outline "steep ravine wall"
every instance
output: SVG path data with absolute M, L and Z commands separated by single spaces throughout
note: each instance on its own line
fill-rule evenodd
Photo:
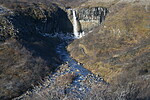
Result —
M 93 7 L 91 8 L 86 8 L 74 9 L 76 12 L 76 14 L 78 22 L 78 28 L 79 26 L 78 30 L 79 32 L 82 31 L 89 31 L 93 29 L 95 27 L 100 25 L 103 21 L 104 19 L 105 21 L 105 18 L 108 12 L 109 12 L 107 8 L 101 7 Z M 72 9 L 67 9 L 67 11 L 69 18 L 71 21 L 72 23 L 73 16 Z
M 56 66 L 62 63 L 58 57 L 55 51 L 56 46 L 61 42 L 59 39 L 51 39 L 43 37 L 38 33 L 50 33 L 48 34 L 55 33 L 72 33 L 73 29 L 73 26 L 70 19 L 68 18 L 67 13 L 56 5 L 52 5 L 34 4 L 27 5 L 14 5 L 14 7 L 11 14 L 6 13 L 6 15 L 0 17 L 0 25 L 1 23 L 0 32 L 0 66 L 1 70 L 0 75 L 0 99 L 4 100 L 13 98 L 21 94 L 31 87 L 31 84 L 37 84 L 40 80 L 41 77 L 45 77 L 49 73 L 55 70 Z M 78 23 L 80 27 L 80 31 L 93 28 L 101 23 L 101 19 L 105 18 L 104 14 L 103 14 L 105 10 L 102 11 L 102 8 L 91 8 L 84 8 L 77 11 Z M 96 25 L 91 25 L 92 22 Z M 68 16 L 72 17 L 72 14 Z
M 4 12 L 3 15 L 0 15 L 0 100 L 7 100 L 15 97 L 20 95 L 28 89 L 32 87 L 32 84 L 36 85 L 43 78 L 54 71 L 62 62 L 57 55 L 55 50 L 57 45 L 61 42 L 59 39 L 55 38 L 50 38 L 44 37 L 38 33 L 49 33 L 49 34 L 53 33 L 57 33 L 64 32 L 62 33 L 72 32 L 72 25 L 66 13 L 62 9 L 55 5 L 51 4 L 47 5 L 43 4 L 28 4 L 30 5 L 22 4 L 15 5 L 17 4 L 11 4 L 14 8 L 12 9 L 10 14 Z M 7 10 L 8 8 L 4 8 L 2 7 L 1 9 Z
M 7 12 L 5 17 L 0 18 L 2 19 L 2 27 L 1 26 L 0 29 L 0 36 L 4 38 L 3 39 L 8 38 L 9 38 L 7 35 L 9 34 L 10 37 L 14 35 L 14 32 L 11 31 L 11 28 L 6 30 L 3 27 L 5 27 L 4 25 L 12 25 L 14 30 L 18 30 L 16 32 L 17 37 L 19 34 L 19 36 L 23 35 L 21 36 L 29 35 L 37 33 L 50 33 L 48 34 L 55 33 L 72 33 L 73 29 L 73 25 L 72 24 L 68 18 L 67 13 L 62 9 L 55 5 L 49 5 L 37 4 L 33 4 L 31 5 L 18 5 L 17 4 L 18 8 L 13 7 L 15 8 L 12 11 L 13 14 L 9 14 L 9 16 Z M 11 32 L 7 32 L 7 34 L 4 33 L 9 30 L 10 30 Z M 2 39 L 3 38 L 0 38 L 1 41 Z M 11 33 L 13 34 L 10 34 Z

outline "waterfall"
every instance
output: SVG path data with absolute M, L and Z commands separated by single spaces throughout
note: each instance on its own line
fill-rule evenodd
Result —
M 79 37 L 78 28 L 77 19 L 75 10 L 73 10 L 73 30 L 75 38 L 78 38 Z
M 80 33 L 78 31 L 78 24 L 76 15 L 76 11 L 75 10 L 71 10 L 73 11 L 73 31 L 75 38 L 80 38 L 84 36 L 85 36 L 84 32 Z

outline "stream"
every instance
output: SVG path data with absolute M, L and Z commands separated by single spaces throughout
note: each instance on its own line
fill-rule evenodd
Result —
M 74 40 L 75 38 L 69 34 L 64 35 L 63 32 L 61 35 L 60 33 L 50 34 L 43 33 L 40 35 L 43 35 L 45 37 L 58 38 L 62 40 L 63 42 L 57 46 L 56 51 L 60 58 L 64 63 L 61 67 L 60 65 L 59 68 L 54 73 L 47 76 L 45 80 L 41 80 L 44 81 L 37 86 L 32 86 L 33 88 L 27 91 L 20 96 L 13 99 L 14 100 L 41 100 L 37 97 L 47 96 L 44 91 L 46 91 L 49 93 L 53 92 L 53 89 L 52 89 L 56 84 L 57 86 L 56 81 L 58 77 L 65 75 L 69 73 L 74 73 L 75 75 L 75 77 L 69 86 L 62 89 L 62 88 L 54 89 L 54 91 L 56 91 L 60 93 L 58 94 L 69 95 L 74 98 L 79 98 L 77 99 L 82 100 L 90 92 L 92 88 L 91 88 L 94 84 L 105 83 L 103 79 L 100 76 L 96 75 L 95 75 L 85 68 L 79 63 L 72 58 L 71 58 L 69 53 L 67 52 L 66 47 L 69 43 L 69 41 Z M 0 15 L 6 14 L 4 13 L 8 11 L 4 9 L 6 8 L 0 6 Z M 76 37 L 80 37 L 82 36 L 78 36 Z M 46 99 L 41 99 L 44 100 Z M 10 13 L 12 13 L 11 11 Z M 74 15 L 75 17 L 75 14 Z M 44 95 L 41 95 L 42 94 Z
M 62 66 L 55 71 L 52 75 L 48 76 L 47 80 L 46 80 L 42 82 L 44 83 L 39 86 L 35 86 L 34 89 L 28 91 L 24 94 L 19 97 L 18 97 L 13 100 L 18 100 L 23 99 L 28 96 L 33 96 L 34 93 L 40 94 L 41 91 L 51 88 L 55 83 L 57 78 L 60 76 L 70 73 L 74 73 L 76 76 L 75 78 L 68 88 L 65 89 L 66 94 L 68 94 L 72 96 L 72 97 L 79 98 L 81 100 L 86 96 L 89 91 L 90 91 L 93 84 L 97 84 L 101 82 L 105 83 L 101 77 L 96 75 L 95 75 L 88 70 L 83 67 L 82 64 L 81 64 L 77 62 L 73 59 L 70 56 L 66 49 L 66 47 L 68 44 L 69 43 L 65 41 L 69 41 L 73 38 L 72 37 L 67 35 L 68 36 L 58 35 L 53 36 L 46 34 L 43 36 L 56 37 L 57 37 L 64 40 L 64 42 L 63 42 L 57 46 L 56 51 L 59 56 L 62 61 L 63 59 L 64 64 L 67 64 L 64 66 Z M 57 90 L 63 92 L 65 92 L 60 89 Z
M 100 77 L 93 74 L 88 70 L 82 66 L 83 65 L 77 62 L 73 59 L 71 58 L 69 54 L 66 50 L 65 47 L 65 43 L 63 43 L 59 45 L 58 46 L 56 50 L 56 51 L 60 56 L 60 57 L 63 61 L 68 63 L 69 70 L 67 71 L 62 72 L 61 74 L 74 73 L 75 73 L 76 77 L 77 76 L 74 80 L 70 87 L 72 87 L 67 90 L 72 94 L 74 93 L 77 97 L 81 98 L 85 96 L 83 95 L 86 95 L 87 92 L 90 91 L 91 88 L 90 88 L 92 84 L 96 84 L 103 81 L 104 80 Z M 85 82 L 87 79 L 89 83 L 87 85 Z M 75 91 L 77 92 L 72 92 Z

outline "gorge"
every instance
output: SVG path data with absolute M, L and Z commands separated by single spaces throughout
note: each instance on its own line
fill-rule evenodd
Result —
M 60 58 L 64 63 L 65 65 L 60 66 L 60 69 L 57 69 L 52 75 L 48 75 L 46 80 L 42 81 L 44 82 L 38 86 L 34 86 L 32 90 L 29 90 L 27 91 L 22 95 L 18 97 L 13 99 L 14 100 L 27 99 L 31 100 L 35 98 L 35 96 L 39 99 L 58 99 L 57 97 L 51 98 L 53 97 L 46 97 L 47 95 L 51 95 L 51 88 L 56 85 L 56 87 L 53 87 L 57 90 L 55 91 L 60 91 L 60 94 L 63 95 L 69 95 L 73 98 L 80 99 L 86 98 L 86 97 L 89 93 L 91 90 L 91 85 L 96 84 L 107 84 L 100 76 L 96 75 L 95 75 L 88 70 L 84 68 L 81 64 L 72 59 L 66 49 L 66 47 L 72 40 L 81 38 L 84 36 L 83 33 L 78 32 L 78 26 L 77 22 L 76 11 L 72 9 L 73 17 L 73 35 L 69 34 L 59 33 L 55 34 L 57 33 L 50 35 L 52 34 L 40 34 L 42 35 L 49 38 L 58 38 L 63 41 L 62 42 L 61 44 L 57 45 L 56 50 L 56 51 Z M 57 87 L 57 78 L 64 76 L 66 75 L 70 75 L 71 76 L 73 75 L 74 77 L 69 86 L 65 87 L 65 89 L 60 86 Z M 48 94 L 42 97 L 39 95 L 42 95 L 46 91 Z M 61 85 L 64 85 L 62 81 Z M 89 81 L 90 83 L 90 84 L 88 83 Z M 65 90 L 65 94 L 64 92 Z
M 54 0 L 32 0 L 34 1 L 26 0 L 1 0 L 0 3 L 0 100 L 149 100 L 150 88 L 149 81 L 150 83 L 149 50 L 150 40 L 149 15 L 149 1 L 143 0 L 139 1 L 133 0 L 130 1 L 126 0 Z
M 20 69 L 25 69 L 27 70 L 25 72 L 19 73 L 15 75 L 18 77 L 12 77 L 10 81 L 6 80 L 1 80 L 1 86 L 2 88 L 0 88 L 2 93 L 0 94 L 1 98 L 1 99 L 5 99 L 12 98 L 19 95 L 24 92 L 28 89 L 32 87 L 31 84 L 37 84 L 40 78 L 41 77 L 45 77 L 45 75 L 54 71 L 59 66 L 63 63 L 69 62 L 70 70 L 71 71 L 63 72 L 66 74 L 55 75 L 58 77 L 70 73 L 76 73 L 75 75 L 77 79 L 74 80 L 74 85 L 72 85 L 72 91 L 77 91 L 80 93 L 75 93 L 75 95 L 80 95 L 80 98 L 83 98 L 81 94 L 85 94 L 83 93 L 88 91 L 85 88 L 90 89 L 90 85 L 86 87 L 86 86 L 83 81 L 84 81 L 89 78 L 88 75 L 92 79 L 94 80 L 90 82 L 103 82 L 100 80 L 102 79 L 97 77 L 86 69 L 82 68 L 82 66 L 77 64 L 78 63 L 71 59 L 73 58 L 67 58 L 67 61 L 64 61 L 65 59 L 58 56 L 70 57 L 69 56 L 65 50 L 60 50 L 61 48 L 65 47 L 64 43 L 69 43 L 66 41 L 73 41 L 72 33 L 74 33 L 75 38 L 81 38 L 84 34 L 84 32 L 78 31 L 83 29 L 78 29 L 80 22 L 78 21 L 78 17 L 76 11 L 72 10 L 72 18 L 71 20 L 68 18 L 69 14 L 68 14 L 60 8 L 53 4 L 48 5 L 38 4 L 33 4 L 29 5 L 17 5 L 15 6 L 20 8 L 13 8 L 13 10 L 3 7 L 1 7 L 1 12 L 3 12 L 3 16 L 1 16 L 1 21 L 5 21 L 1 28 L 1 33 L 0 35 L 2 43 L 1 44 L 1 48 L 4 48 L 3 44 L 7 46 L 11 49 L 9 46 L 14 45 L 16 45 L 16 47 L 12 49 L 15 52 L 19 52 L 21 53 L 23 51 L 19 51 L 18 47 L 22 49 L 22 46 L 25 53 L 26 52 L 31 52 L 26 56 L 29 56 L 28 58 L 24 57 L 21 62 L 20 60 L 20 66 L 18 67 L 16 66 L 14 62 L 14 66 L 10 67 L 10 72 L 12 68 L 12 70 L 18 69 L 21 71 L 25 71 Z M 59 46 L 61 42 L 64 42 L 60 49 L 59 50 L 62 54 L 58 53 L 56 51 Z M 43 65 L 38 65 L 34 66 L 29 64 L 31 64 L 35 62 L 38 64 L 37 62 L 43 63 Z M 31 55 L 32 59 L 37 59 L 37 61 L 29 61 Z M 4 88 L 3 89 L 3 85 L 7 86 L 10 84 L 9 88 Z M 31 76 L 30 79 L 27 74 L 32 73 L 30 72 L 33 72 Z M 12 61 L 19 58 L 13 58 L 13 56 L 11 57 Z M 32 78 L 32 75 L 34 76 L 34 74 L 37 74 L 37 77 Z M 17 80 L 23 80 L 16 84 Z M 24 85 L 24 82 L 29 82 L 28 84 Z M 13 94 L 13 91 L 19 91 L 15 93 L 17 94 Z M 13 95 L 9 95 L 10 89 L 12 94 Z M 86 90 L 82 93 L 80 89 L 84 90 Z M 3 27 L 7 27 L 9 29 L 4 29 Z M 8 51 L 4 49 L 6 51 L 0 51 L 3 52 L 8 52 Z M 30 65 L 34 67 L 30 69 Z M 38 70 L 40 73 L 35 72 Z M 6 12 L 10 10 L 10 13 Z M 51 52 L 53 53 L 49 53 L 49 49 Z M 54 73 L 54 75 L 60 73 Z M 19 87 L 23 87 L 20 90 Z M 14 57 L 19 55 L 16 54 Z M 50 72 L 47 70 L 48 69 L 50 69 Z M 42 66 L 46 66 L 44 67 L 42 69 Z M 21 55 L 25 55 L 23 54 L 18 54 Z M 2 62 L 3 63 L 2 65 L 6 63 Z M 29 69 L 26 69 L 27 66 Z M 11 73 L 13 74 L 18 72 Z M 43 37 L 43 35 L 45 36 L 47 37 Z M 21 63 L 22 62 L 24 62 L 24 64 Z M 52 67 L 48 68 L 48 66 Z M 51 80 L 49 84 L 51 84 Z M 39 89 L 41 86 L 40 84 Z M 7 80 L 7 76 L 4 77 L 6 77 Z M 82 85 L 79 84 L 82 83 Z M 50 11 L 52 10 L 53 12 Z M 53 44 L 48 44 L 51 43 Z M 46 71 L 41 71 L 44 70 Z M 8 71 L 6 74 L 7 75 Z

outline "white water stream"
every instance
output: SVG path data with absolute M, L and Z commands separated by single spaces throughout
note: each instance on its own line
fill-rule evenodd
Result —
M 72 10 L 73 14 L 73 31 L 75 38 L 80 38 L 84 36 L 85 36 L 84 32 L 80 33 L 78 31 L 78 24 L 77 20 L 76 11 L 74 10 Z
M 76 12 L 77 11 L 73 10 L 73 30 L 75 38 L 79 38 L 78 27 L 77 21 Z

